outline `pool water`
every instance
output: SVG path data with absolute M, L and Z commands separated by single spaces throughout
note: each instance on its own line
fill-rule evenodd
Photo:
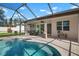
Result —
M 0 41 L 0 56 L 59 56 L 62 55 L 58 52 L 57 48 L 56 50 L 55 48 L 43 43 L 35 42 L 30 41 L 26 40 L 20 40 L 16 38 L 12 40 L 7 40 L 9 41 L 5 40 Z

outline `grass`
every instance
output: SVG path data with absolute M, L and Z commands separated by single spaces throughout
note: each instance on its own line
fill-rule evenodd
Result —
M 4 32 L 0 32 L 0 37 L 12 36 L 21 35 L 25 34 L 23 33 L 10 33 Z

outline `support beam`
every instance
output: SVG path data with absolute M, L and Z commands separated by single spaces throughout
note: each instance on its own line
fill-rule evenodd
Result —
M 22 5 L 15 10 L 14 11 L 14 12 L 11 18 L 10 19 L 12 22 L 12 19 L 17 11 L 19 9 L 24 5 Z
M 44 24 L 44 29 L 45 39 L 47 39 L 47 23 Z
M 35 18 L 37 18 L 36 14 L 32 11 L 30 7 L 26 4 L 25 6 L 32 14 Z
M 78 25 L 78 43 L 79 41 L 79 23 Z
M 0 5 L 2 7 L 9 9 L 13 11 L 15 11 L 21 15 L 26 21 L 28 19 L 22 15 L 18 10 L 18 9 L 15 10 L 11 8 L 5 7 L 7 6 Z M 22 6 L 21 5 L 21 7 L 22 7 Z
M 13 18 L 14 14 L 15 16 L 16 11 L 15 10 L 11 18 Z
M 17 13 L 21 15 L 26 21 L 28 19 L 21 14 L 21 13 L 17 11 Z
M 10 20 L 9 25 L 11 29 L 12 23 L 13 20 L 12 19 L 14 16 L 16 12 L 15 10 L 14 12 L 10 19 L 9 18 L 9 22 Z
M 24 4 L 21 5 L 21 6 L 16 9 L 17 10 L 24 6 Z
M 24 29 L 25 35 L 30 35 L 30 33 L 28 31 L 30 30 L 30 26 L 26 23 L 24 25 Z
M 52 14 L 53 14 L 53 11 L 50 4 L 48 2 L 48 6 Z
M 22 28 L 21 25 L 22 25 L 20 16 L 18 15 L 20 22 L 19 26 L 20 24 L 19 28 L 19 32 L 20 34 L 22 29 L 20 28 Z
M 79 5 L 78 5 L 75 3 L 69 3 L 75 6 L 79 7 Z

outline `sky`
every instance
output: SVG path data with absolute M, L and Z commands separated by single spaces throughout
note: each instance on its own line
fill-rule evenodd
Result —
M 44 16 L 50 14 L 51 14 L 50 9 L 48 7 L 47 3 L 29 3 L 27 4 L 31 9 L 37 16 L 38 17 Z M 67 10 L 75 8 L 77 8 L 77 7 L 67 3 L 52 3 L 50 4 L 53 11 L 53 13 L 55 13 Z M 36 18 L 29 12 L 29 11 L 25 6 L 23 7 L 21 7 L 18 11 L 28 19 Z M 11 8 L 15 10 L 20 6 L 23 4 L 20 3 L 0 3 L 1 6 L 5 6 L 9 8 Z M 5 12 L 5 14 L 7 18 L 11 18 L 11 17 L 14 12 L 14 11 L 11 10 L 6 8 L 3 8 L 3 9 Z M 18 17 L 17 12 L 14 16 L 14 18 Z

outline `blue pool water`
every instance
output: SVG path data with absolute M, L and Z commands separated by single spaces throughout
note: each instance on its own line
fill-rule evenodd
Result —
M 60 56 L 61 55 L 57 50 L 56 48 L 55 50 L 55 48 L 45 44 L 44 43 L 34 42 L 26 40 L 20 40 L 16 38 L 17 39 L 10 40 L 6 41 L 8 40 L 4 40 L 0 41 L 0 56 Z

